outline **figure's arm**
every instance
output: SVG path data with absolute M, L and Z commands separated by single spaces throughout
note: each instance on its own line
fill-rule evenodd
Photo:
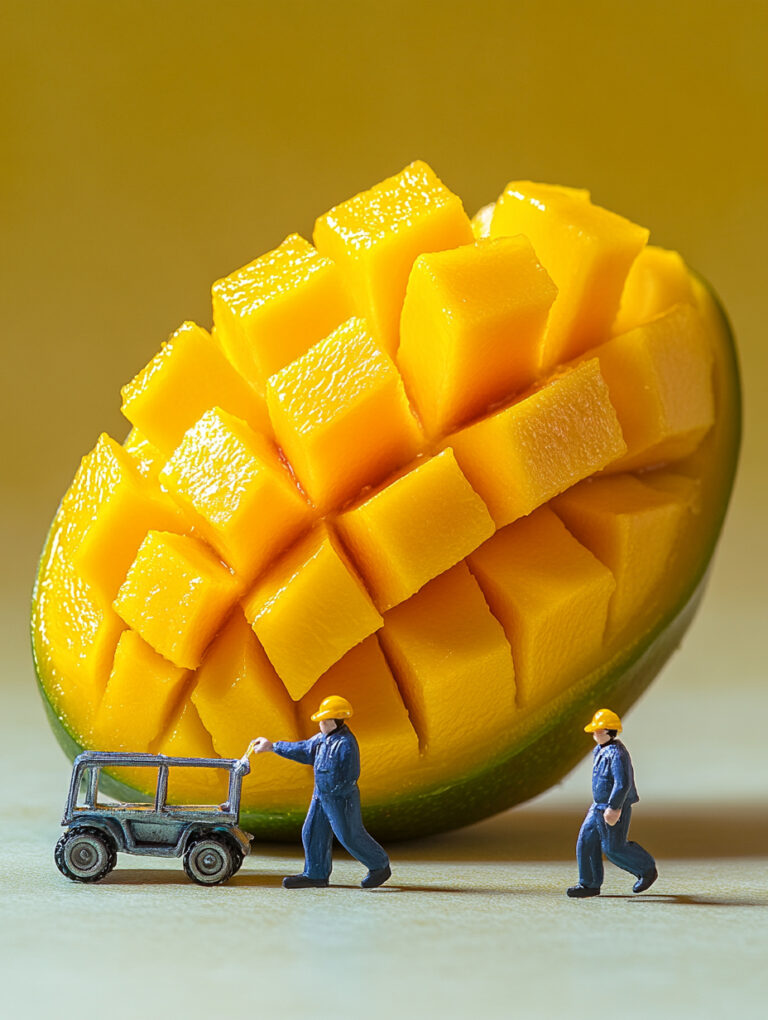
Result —
M 604 815 L 604 819 L 608 825 L 614 825 L 619 820 L 624 802 L 628 792 L 630 781 L 628 763 L 626 756 L 618 752 L 611 756 L 611 769 L 613 780 L 613 786 Z
M 333 793 L 340 793 L 358 780 L 360 772 L 359 753 L 356 743 L 350 740 L 345 740 L 339 748 L 337 755 L 334 773 Z
M 303 764 L 312 765 L 314 761 L 315 745 L 315 738 L 311 738 L 307 740 L 294 742 L 280 741 L 273 743 L 272 750 L 280 756 Z

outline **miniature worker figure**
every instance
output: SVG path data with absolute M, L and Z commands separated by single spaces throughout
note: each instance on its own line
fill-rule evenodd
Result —
M 639 799 L 635 785 L 631 758 L 624 744 L 616 739 L 622 728 L 620 717 L 607 708 L 596 712 L 584 731 L 593 734 L 597 746 L 593 753 L 592 789 L 593 801 L 580 830 L 577 843 L 577 857 L 579 872 L 579 884 L 566 889 L 568 897 L 583 898 L 599 895 L 603 879 L 602 853 L 615 865 L 635 875 L 637 879 L 632 889 L 636 893 L 644 892 L 656 881 L 658 874 L 653 857 L 637 843 L 628 841 L 631 807 Z
M 362 888 L 372 888 L 382 885 L 391 875 L 389 858 L 384 850 L 365 829 L 362 820 L 358 784 L 360 761 L 358 744 L 346 721 L 354 713 L 350 702 L 339 696 L 331 696 L 324 699 L 311 719 L 319 724 L 319 733 L 306 741 L 273 743 L 264 737 L 257 738 L 251 745 L 256 753 L 272 751 L 283 757 L 305 764 L 314 765 L 315 785 L 309 810 L 302 831 L 302 840 L 305 852 L 305 866 L 302 874 L 285 877 L 282 884 L 286 888 L 327 887 L 332 868 L 332 842 L 334 834 L 346 850 L 369 869 L 361 884 Z

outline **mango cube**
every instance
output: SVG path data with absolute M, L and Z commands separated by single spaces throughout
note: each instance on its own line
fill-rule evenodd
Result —
M 620 307 L 612 328 L 612 334 L 617 335 L 650 321 L 679 303 L 693 304 L 695 300 L 691 279 L 684 261 L 679 253 L 650 245 L 642 250 L 630 269 L 622 295 Z
M 310 507 L 271 441 L 241 421 L 218 408 L 207 411 L 187 433 L 160 473 L 160 480 L 191 518 L 201 536 L 215 548 L 225 562 L 245 581 L 250 580 L 299 534 L 311 517 Z
M 206 729 L 210 732 L 216 751 L 224 757 L 237 758 L 244 753 L 252 738 L 262 735 L 289 741 L 301 738 L 296 716 L 296 706 L 289 696 L 240 609 L 237 608 L 225 627 L 212 644 L 198 673 L 191 699 Z M 257 759 L 243 789 L 265 796 L 268 804 L 275 806 L 274 791 L 279 790 L 282 797 L 292 798 L 297 790 L 311 791 L 311 772 L 275 755 L 266 755 Z
M 264 574 L 243 602 L 247 618 L 292 699 L 298 701 L 329 667 L 354 646 L 379 628 L 382 620 L 366 590 L 340 546 L 325 524 L 321 524 L 307 536 L 298 542 Z
M 361 758 L 361 787 L 363 794 L 375 794 L 377 788 L 385 785 L 393 770 L 406 770 L 409 762 L 415 764 L 419 757 L 419 742 L 397 686 L 376 637 L 372 635 L 351 650 L 324 674 L 298 704 L 299 723 L 304 737 L 310 737 L 319 730 L 310 718 L 324 698 L 338 694 L 351 702 L 354 712 L 350 725 L 359 743 Z
M 367 318 L 378 341 L 393 356 L 398 346 L 400 317 L 408 279 L 414 260 L 419 254 L 447 249 L 473 242 L 472 228 L 459 198 L 446 189 L 427 164 L 417 160 L 397 174 L 335 207 L 316 221 L 313 238 L 318 251 L 337 264 L 356 299 L 358 314 Z
M 491 613 L 480 589 L 463 562 L 433 580 L 410 599 L 387 613 L 379 638 L 419 737 L 421 748 L 435 758 L 460 754 L 454 734 L 458 727 L 461 731 L 464 744 L 470 754 L 473 742 L 480 740 L 487 746 L 509 726 L 515 715 L 515 675 L 511 650 L 501 625 Z
M 592 204 L 586 192 L 525 181 L 512 181 L 506 188 L 497 202 L 491 225 L 491 237 L 525 234 L 558 289 L 544 337 L 540 368 L 545 371 L 582 353 L 610 336 L 611 326 L 619 308 L 623 288 L 632 263 L 647 242 L 648 231 L 613 213 Z
M 150 531 L 140 547 L 114 603 L 115 612 L 156 651 L 176 665 L 189 669 L 196 669 L 208 644 L 216 632 L 225 614 L 238 597 L 241 590 L 237 580 L 204 543 L 193 537 Z
M 171 721 L 166 731 L 157 742 L 157 752 L 171 756 L 204 759 L 215 759 L 220 757 L 215 750 L 211 736 L 205 728 L 192 701 L 186 698 L 175 716 Z M 169 771 L 168 786 L 168 796 L 171 803 L 221 803 L 227 799 L 229 788 L 229 773 L 222 768 L 193 767 L 175 767 Z
M 591 353 L 597 357 L 627 444 L 627 453 L 609 466 L 611 472 L 633 470 L 683 458 L 694 451 L 714 422 L 715 412 L 712 379 L 712 354 L 696 311 L 691 305 L 679 304 L 662 315 L 599 346 Z
M 106 688 L 95 718 L 92 734 L 93 746 L 101 750 L 145 752 L 151 750 L 154 741 L 161 735 L 180 696 L 186 679 L 190 675 L 186 669 L 175 666 L 158 654 L 135 631 L 127 630 L 122 633 L 116 649 L 113 665 Z
M 352 314 L 354 310 L 337 266 L 317 252 L 313 246 L 298 234 L 291 234 L 276 248 L 215 283 L 212 289 L 213 315 L 219 339 L 231 363 L 262 393 L 268 377 L 298 357 Z
M 541 358 L 540 344 L 551 306 L 558 292 L 525 236 L 480 241 L 449 251 L 421 255 L 415 261 L 408 284 L 401 320 L 401 343 L 396 357 L 407 389 L 416 406 L 427 434 L 436 437 L 487 411 L 491 404 L 524 390 L 536 379 Z
M 257 431 L 269 432 L 270 426 L 263 398 L 243 379 L 228 361 L 217 343 L 204 329 L 192 322 L 185 322 L 162 346 L 160 351 L 131 382 L 122 389 L 123 413 L 147 440 L 168 457 L 178 445 L 184 434 L 208 409 L 217 406 L 246 421 Z
M 675 495 L 645 485 L 632 475 L 626 474 L 589 479 L 553 500 L 553 508 L 571 533 L 611 570 L 616 582 L 616 589 L 609 608 L 608 633 L 612 636 L 627 624 L 639 625 L 641 610 L 650 615 L 663 600 L 663 593 L 659 589 L 682 532 L 690 505 Z
M 446 449 L 436 456 L 419 463 L 417 467 L 388 484 L 375 494 L 338 517 L 336 526 L 378 609 L 384 611 L 407 599 L 434 577 L 453 566 L 494 533 L 495 525 L 485 505 L 464 476 L 451 449 Z
M 131 456 L 137 470 L 142 477 L 156 484 L 159 472 L 163 465 L 165 458 L 161 451 L 156 447 L 136 428 L 132 428 L 122 445 L 124 450 Z
M 557 494 L 604 467 L 623 454 L 627 448 L 597 360 L 593 358 L 557 376 L 531 395 L 487 417 L 450 437 L 447 441 L 453 448 L 459 465 L 475 490 L 486 503 L 497 526 L 502 527 L 528 514 Z
M 516 674 L 518 704 L 524 707 L 536 706 L 557 695 L 574 679 L 599 662 L 609 603 L 616 586 L 611 572 L 569 533 L 554 512 L 547 507 L 540 507 L 529 516 L 499 531 L 469 557 L 467 562 L 484 595 L 493 614 L 502 624 L 511 646 Z
M 267 402 L 277 442 L 282 447 L 306 492 L 322 512 L 355 496 L 363 486 L 375 483 L 416 456 L 422 440 L 420 430 L 412 413 L 399 375 L 391 359 L 377 347 L 363 320 L 353 317 L 303 355 L 269 379 L 267 386 Z

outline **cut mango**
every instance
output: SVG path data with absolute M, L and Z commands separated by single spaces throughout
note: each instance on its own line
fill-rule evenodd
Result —
M 324 525 L 320 525 L 304 539 L 298 543 L 266 573 L 244 600 L 246 616 L 293 700 L 299 700 L 329 667 L 354 646 L 381 626 L 381 618 L 364 586 L 339 544 Z
M 393 356 L 398 346 L 400 316 L 409 276 L 415 258 L 422 253 L 438 251 L 471 243 L 473 239 L 471 226 L 460 199 L 446 188 L 424 162 L 416 161 L 401 172 L 334 208 L 316 221 L 313 237 L 318 251 L 334 261 L 339 267 L 354 297 L 359 314 L 370 322 L 377 340 Z
M 687 504 L 676 497 L 645 485 L 631 474 L 588 480 L 554 500 L 553 507 L 571 533 L 610 569 L 616 581 L 616 589 L 609 608 L 609 629 L 616 631 L 633 621 L 642 611 L 650 612 L 663 594 L 660 588 L 687 519 Z
M 610 471 L 623 471 L 652 466 L 684 458 L 695 450 L 713 423 L 715 414 L 712 384 L 712 358 L 709 345 L 693 306 L 681 304 L 655 319 L 607 342 L 591 352 L 597 357 L 622 429 L 627 446 L 627 454 L 610 464 Z
M 345 288 L 338 267 L 298 234 L 291 234 L 276 248 L 217 282 L 212 289 L 213 315 L 219 339 L 232 364 L 262 393 L 268 377 L 293 361 L 354 313 L 351 299 Z
M 160 473 L 159 479 L 191 518 L 200 534 L 213 546 L 227 564 L 246 582 L 259 572 L 308 525 L 311 519 L 311 509 L 271 441 L 218 407 L 205 413 L 188 432 Z M 259 528 L 253 526 L 254 520 L 259 520 Z
M 323 511 L 356 495 L 364 485 L 374 484 L 415 456 L 421 445 L 420 430 L 406 398 L 402 381 L 391 359 L 377 347 L 364 321 L 353 317 L 306 353 L 267 381 L 267 401 L 275 435 L 311 500 Z
M 410 597 L 428 581 L 456 564 L 494 532 L 494 523 L 485 505 L 462 473 L 451 449 L 447 449 L 385 486 L 378 492 L 340 516 L 335 523 L 379 610 L 383 612 Z
M 537 377 L 541 355 L 540 346 L 549 311 L 558 291 L 524 236 L 479 242 L 446 252 L 418 256 L 413 266 L 403 307 L 397 363 L 426 430 L 432 436 L 440 435 L 487 411 L 491 404 L 527 388 Z
M 448 437 L 461 469 L 486 503 L 497 526 L 502 527 L 529 513 L 560 492 L 608 465 L 624 453 L 626 448 L 618 421 L 596 359 L 591 359 L 552 380 L 535 393 Z
M 115 612 L 156 651 L 178 666 L 196 670 L 204 651 L 241 590 L 237 580 L 204 544 L 195 538 L 153 531 L 149 533 L 140 547 L 114 602 Z
M 528 517 L 502 529 L 468 558 L 468 563 L 494 615 L 502 624 L 511 646 L 516 674 L 518 705 L 529 706 L 543 703 L 565 688 L 573 679 L 599 662 L 609 603 L 616 586 L 611 572 L 569 533 L 553 511 L 542 506 Z
M 618 312 L 623 288 L 632 263 L 646 244 L 648 231 L 615 214 L 591 203 L 587 192 L 526 181 L 512 181 L 506 188 L 496 205 L 491 225 L 491 237 L 523 234 L 530 240 L 536 253 L 557 287 L 558 294 L 552 308 L 543 343 L 540 370 L 544 371 L 576 356 L 610 336 L 612 324 Z
M 256 430 L 268 432 L 270 427 L 264 401 L 229 363 L 216 342 L 204 329 L 192 322 L 185 322 L 170 338 L 148 364 L 122 391 L 124 414 L 149 442 L 168 456 L 177 447 L 186 431 L 211 407 L 217 406 L 246 421 Z
M 623 714 L 679 644 L 698 603 L 732 483 L 739 438 L 738 375 L 729 329 L 712 296 L 674 253 L 643 248 L 647 231 L 592 204 L 585 190 L 516 183 L 470 224 L 460 203 L 424 164 L 415 164 L 317 220 L 315 249 L 296 235 L 215 285 L 212 334 L 188 322 L 125 390 L 125 411 L 133 427 L 122 449 L 105 436 L 84 460 L 56 515 L 41 561 L 33 605 L 33 645 L 40 686 L 54 731 L 70 756 L 97 743 L 212 760 L 242 754 L 250 738 L 293 739 L 316 731 L 308 717 L 326 693 L 348 696 L 360 747 L 365 825 L 383 839 L 433 832 L 470 822 L 537 794 L 563 777 L 590 747 L 582 726 L 600 704 Z M 312 769 L 261 754 L 243 788 L 241 823 L 262 838 L 293 838 L 300 830 L 311 788 Z M 170 773 L 170 801 L 219 804 L 228 796 L 224 773 L 184 766 Z M 154 777 L 136 768 L 103 778 L 103 790 L 125 798 L 154 797 Z
M 423 747 L 434 760 L 449 754 L 467 758 L 467 751 L 455 737 L 456 730 L 480 735 L 491 746 L 513 720 L 515 713 L 515 674 L 511 650 L 500 624 L 492 615 L 479 587 L 465 564 L 459 564 L 430 583 L 409 600 L 386 614 L 380 639 Z

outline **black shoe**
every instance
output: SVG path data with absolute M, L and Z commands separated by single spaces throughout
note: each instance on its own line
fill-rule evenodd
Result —
M 633 885 L 633 893 L 640 893 L 646 890 L 655 882 L 658 877 L 658 872 L 655 866 L 653 868 L 638 878 L 637 882 Z
M 567 888 L 566 893 L 568 897 L 575 898 L 586 898 L 600 895 L 600 888 L 588 887 L 580 884 Z
M 391 867 L 388 865 L 382 868 L 370 870 L 361 882 L 361 888 L 374 888 L 379 886 L 386 882 L 391 876 Z
M 282 886 L 285 888 L 293 888 L 328 887 L 328 879 L 315 879 L 303 874 L 296 875 L 287 876 L 283 879 Z

